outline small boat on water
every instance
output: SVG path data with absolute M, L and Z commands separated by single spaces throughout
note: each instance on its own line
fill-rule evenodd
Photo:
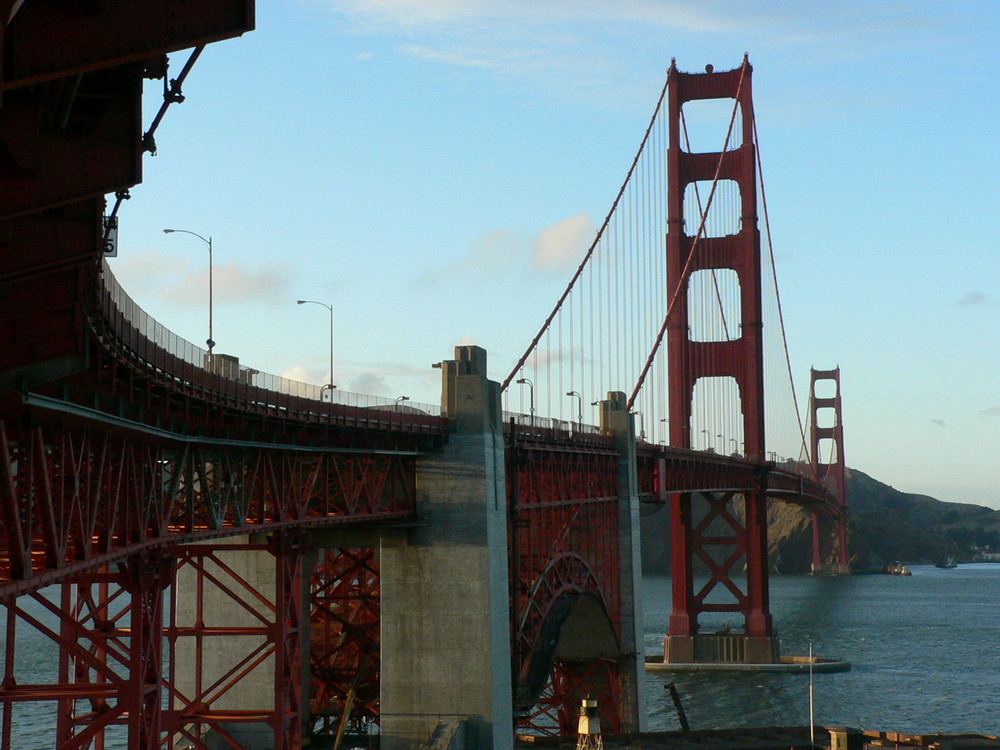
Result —
M 909 576 L 913 574 L 907 566 L 897 561 L 887 566 L 886 571 L 889 575 L 905 576 Z
M 957 567 L 957 563 L 954 558 L 950 556 L 946 556 L 935 563 L 935 567 L 946 569 L 951 569 Z

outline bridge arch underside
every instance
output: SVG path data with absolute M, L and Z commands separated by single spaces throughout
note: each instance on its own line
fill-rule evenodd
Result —
M 543 734 L 571 735 L 574 731 L 580 700 L 588 695 L 597 699 L 605 726 L 613 727 L 620 723 L 620 708 L 621 692 L 619 664 L 623 654 L 615 628 L 599 592 L 574 590 L 561 593 L 551 602 L 538 630 L 532 639 L 534 646 L 521 663 L 515 698 L 515 708 L 519 715 L 521 724 L 531 731 Z

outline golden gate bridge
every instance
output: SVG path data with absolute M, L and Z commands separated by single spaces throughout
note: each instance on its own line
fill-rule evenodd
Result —
M 332 391 L 262 373 L 184 341 L 143 311 L 113 277 L 103 257 L 110 228 L 159 126 L 204 45 L 253 29 L 252 3 L 214 0 L 189 8 L 154 2 L 78 6 L 31 0 L 4 7 L 3 44 L 0 307 L 0 595 L 4 608 L 1 749 L 17 747 L 17 732 L 39 706 L 51 706 L 47 746 L 64 748 L 245 747 L 295 748 L 353 723 L 378 722 L 383 747 L 420 746 L 444 723 L 460 722 L 472 747 L 509 746 L 514 731 L 572 734 L 581 695 L 596 697 L 607 731 L 636 732 L 645 726 L 638 520 L 640 505 L 666 508 L 672 520 L 673 608 L 659 662 L 772 663 L 780 660 L 779 632 L 769 613 L 767 582 L 767 503 L 792 502 L 813 515 L 815 572 L 848 572 L 839 372 L 811 371 L 808 429 L 799 420 L 784 339 L 751 95 L 752 67 L 684 74 L 673 64 L 635 158 L 599 232 L 551 313 L 501 384 L 488 380 L 485 350 L 468 345 L 443 362 L 440 408 Z M 167 78 L 167 54 L 194 48 L 147 131 L 140 128 L 142 78 Z M 27 645 L 42 640 L 52 648 L 53 663 L 39 669 Z M 738 630 L 712 630 L 719 614 L 743 617 Z

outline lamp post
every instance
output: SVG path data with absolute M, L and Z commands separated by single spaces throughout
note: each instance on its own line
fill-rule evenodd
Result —
M 516 381 L 517 384 L 525 384 L 529 386 L 530 421 L 530 425 L 534 427 L 534 414 L 535 410 L 534 406 L 533 383 L 529 378 L 521 378 Z
M 705 437 L 705 448 L 701 449 L 708 451 L 711 447 L 709 443 L 709 437 L 710 433 L 707 429 L 703 429 L 700 431 Z
M 724 454 L 725 448 L 725 437 L 721 434 L 717 434 L 716 437 L 721 441 L 719 451 L 720 455 Z
M 735 453 L 739 453 L 738 449 L 739 445 L 738 446 L 738 441 L 735 439 L 730 438 L 729 440 L 733 445 L 733 452 Z
M 395 410 L 398 411 L 402 402 L 410 400 L 410 396 L 400 396 L 395 399 Z
M 330 336 L 329 365 L 330 369 L 329 373 L 330 382 L 321 389 L 321 401 L 322 399 L 322 391 L 328 388 L 331 390 L 330 397 L 331 403 L 333 400 L 332 390 L 337 388 L 334 382 L 334 309 L 332 304 L 311 300 L 297 300 L 297 305 L 310 304 L 320 305 L 329 311 L 330 321 Z
M 566 396 L 572 397 L 576 397 L 578 401 L 578 429 L 582 432 L 582 423 L 583 419 L 582 412 L 582 396 L 579 392 L 575 391 L 566 392 Z
M 181 229 L 168 229 L 163 229 L 163 233 L 184 233 L 192 235 L 203 241 L 208 246 L 209 264 L 209 328 L 207 343 L 210 364 L 213 350 L 215 343 L 213 333 L 213 246 L 211 237 L 207 238 L 193 231 Z

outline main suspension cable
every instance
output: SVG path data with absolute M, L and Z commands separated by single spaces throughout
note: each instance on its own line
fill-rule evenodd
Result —
M 589 262 L 611 220 L 630 181 L 646 145 L 663 103 L 669 82 L 669 75 L 661 91 L 655 108 L 633 161 L 610 209 L 587 252 L 551 312 L 530 344 L 501 385 L 501 391 L 505 391 L 518 372 L 527 360 L 556 316 Z

